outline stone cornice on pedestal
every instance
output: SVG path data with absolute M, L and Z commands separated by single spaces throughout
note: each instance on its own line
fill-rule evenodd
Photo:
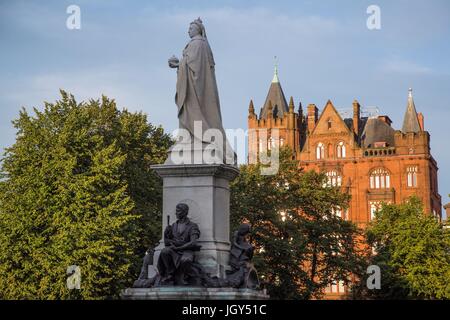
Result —
M 224 178 L 230 181 L 236 178 L 239 174 L 239 169 L 234 166 L 223 164 L 189 164 L 179 165 L 164 164 L 160 165 L 154 165 L 150 167 L 154 169 L 161 178 L 166 177 L 184 177 L 207 176 L 212 176 L 220 178 Z

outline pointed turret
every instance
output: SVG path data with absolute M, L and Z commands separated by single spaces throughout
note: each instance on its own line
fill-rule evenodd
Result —
M 253 102 L 254 101 L 250 100 L 248 111 L 248 118 L 251 119 L 257 119 L 257 116 L 256 116 L 254 107 Z
M 284 113 L 289 113 L 288 105 L 279 81 L 278 74 L 278 70 L 277 65 L 275 65 L 274 76 L 267 96 L 263 108 L 261 109 L 260 118 L 261 119 L 267 118 L 268 112 L 269 102 L 271 103 L 275 111 L 273 116 L 279 118 L 283 118 Z
M 254 105 L 252 100 L 250 100 L 249 107 L 248 112 L 249 110 L 249 114 L 254 114 L 255 108 L 254 110 Z
M 292 95 L 290 98 L 289 107 L 289 113 L 294 113 L 294 103 Z
M 421 131 L 421 129 L 418 117 L 413 98 L 412 94 L 412 90 L 410 87 L 408 97 L 408 103 L 404 118 L 402 130 L 403 133 L 413 132 L 417 133 L 417 132 Z

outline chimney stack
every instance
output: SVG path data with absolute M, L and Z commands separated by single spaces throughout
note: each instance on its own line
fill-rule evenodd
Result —
M 360 106 L 359 102 L 355 99 L 353 103 L 353 129 L 354 133 L 358 138 L 359 134 L 359 130 L 360 114 Z
M 421 131 L 425 131 L 424 128 L 424 117 L 422 113 L 420 111 L 418 114 L 418 118 L 419 124 Z
M 313 104 L 309 104 L 307 108 L 308 126 L 308 131 L 311 132 L 312 132 L 315 127 L 318 117 L 318 108 Z

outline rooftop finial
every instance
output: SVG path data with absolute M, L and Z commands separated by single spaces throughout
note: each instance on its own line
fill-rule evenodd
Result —
M 409 88 L 408 92 L 409 90 L 409 93 L 408 95 L 411 99 L 412 97 L 412 88 Z
M 273 83 L 277 83 L 279 82 L 278 75 L 278 65 L 277 56 L 274 56 L 274 76 L 272 81 Z

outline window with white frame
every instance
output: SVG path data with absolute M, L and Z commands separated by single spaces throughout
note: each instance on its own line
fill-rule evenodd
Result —
M 372 171 L 370 175 L 370 188 L 373 189 L 381 189 L 390 188 L 390 173 L 386 170 L 383 168 L 379 168 L 377 169 Z
M 319 160 L 324 158 L 324 145 L 323 143 L 319 143 L 316 148 L 316 158 Z
M 392 202 L 390 201 L 369 201 L 369 208 L 370 214 L 370 218 L 372 221 L 375 217 L 376 212 L 380 210 L 382 206 L 383 203 L 389 204 Z
M 407 186 L 410 187 L 417 187 L 417 177 L 418 167 L 416 166 L 411 166 L 407 167 Z
M 326 175 L 328 179 L 328 186 L 334 186 L 334 187 L 343 185 L 342 184 L 342 176 L 339 175 L 337 171 L 333 170 L 326 172 Z
M 369 201 L 370 221 L 371 219 L 372 221 L 375 217 L 377 211 L 381 209 L 381 201 Z
M 341 141 L 341 142 L 338 143 L 337 148 L 337 158 L 345 158 L 346 156 L 346 148 L 345 143 Z
M 339 207 L 335 207 L 337 208 L 332 208 L 332 210 L 331 210 L 333 214 L 341 218 L 342 218 L 342 209 Z
M 344 220 L 348 220 L 348 209 L 343 210 L 342 208 L 338 207 L 334 208 L 332 208 L 331 212 L 335 215 L 339 217 Z
M 345 285 L 343 280 L 339 280 L 341 281 L 333 281 L 330 285 L 325 288 L 325 292 L 328 293 L 345 293 Z

